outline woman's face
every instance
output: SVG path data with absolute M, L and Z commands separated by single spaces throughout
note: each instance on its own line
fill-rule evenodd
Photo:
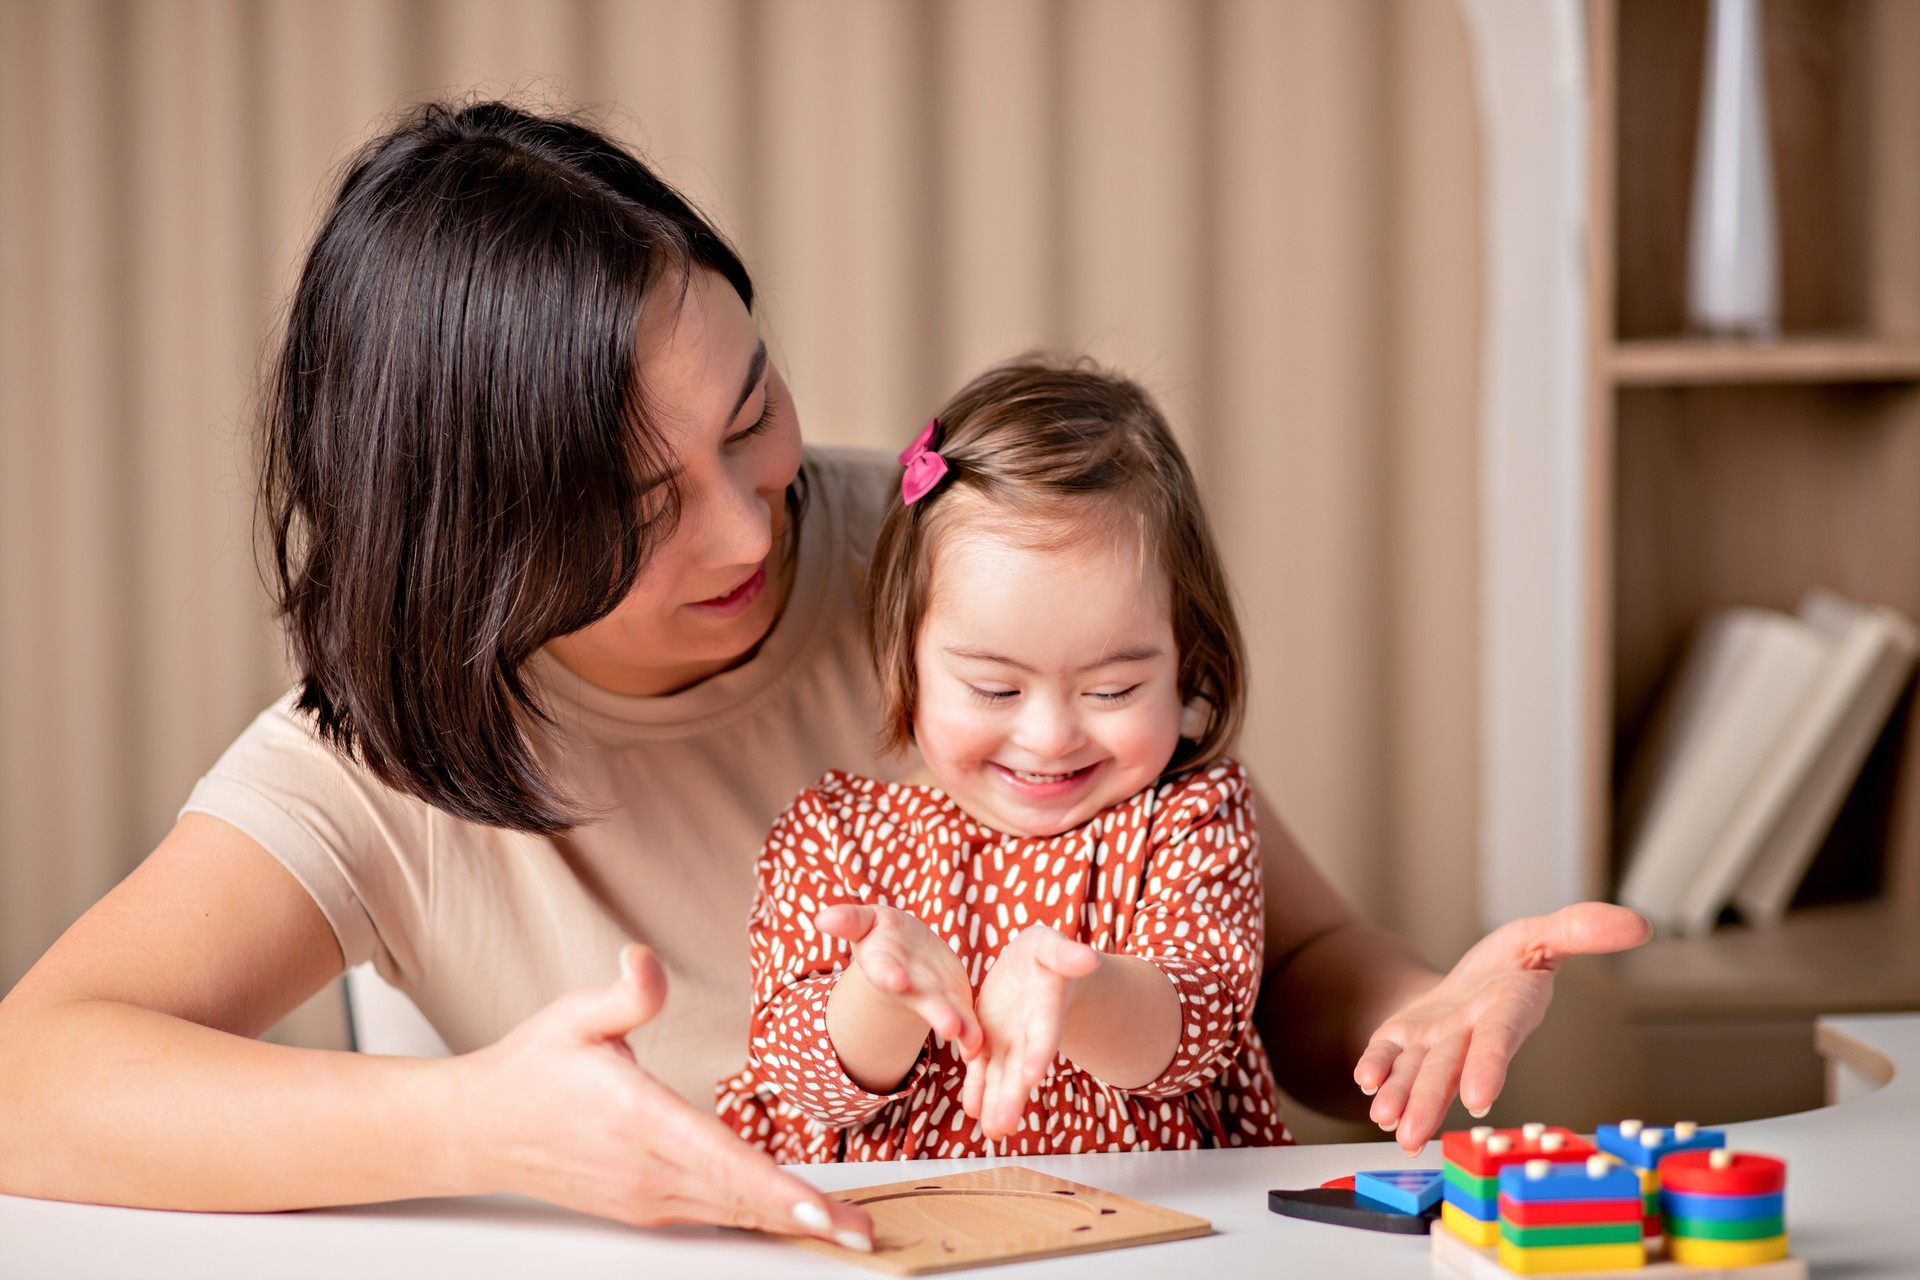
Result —
M 679 308 L 647 308 L 637 333 L 637 355 L 647 411 L 677 461 L 681 514 L 671 538 L 657 547 L 626 597 L 609 615 L 578 631 L 551 641 L 547 648 L 569 669 L 600 688 L 631 695 L 659 695 L 686 687 L 740 662 L 764 639 L 783 607 L 788 588 L 781 550 L 785 527 L 785 493 L 801 466 L 801 439 L 793 405 L 744 304 L 722 276 L 696 269 Z

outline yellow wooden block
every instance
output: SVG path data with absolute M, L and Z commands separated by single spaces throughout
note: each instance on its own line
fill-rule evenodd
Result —
M 1539 1274 L 1623 1270 L 1641 1267 L 1646 1263 L 1645 1247 L 1640 1243 L 1519 1248 L 1503 1240 L 1499 1244 L 1498 1254 L 1501 1264 L 1516 1274 Z
M 1499 1242 L 1499 1221 L 1482 1222 L 1450 1203 L 1442 1202 L 1441 1221 L 1443 1225 L 1468 1242 L 1481 1247 L 1491 1247 Z
M 1739 1267 L 1774 1261 L 1787 1257 L 1789 1249 L 1788 1235 L 1784 1234 L 1774 1237 L 1743 1241 L 1715 1240 L 1669 1236 L 1667 1240 L 1667 1255 L 1674 1261 L 1692 1266 L 1709 1267 Z

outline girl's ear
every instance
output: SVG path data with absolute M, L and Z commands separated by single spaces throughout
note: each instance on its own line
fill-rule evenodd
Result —
M 1202 738 L 1212 719 L 1213 709 L 1212 705 L 1206 698 L 1195 695 L 1183 708 L 1179 729 L 1179 735 L 1182 739 L 1197 742 Z

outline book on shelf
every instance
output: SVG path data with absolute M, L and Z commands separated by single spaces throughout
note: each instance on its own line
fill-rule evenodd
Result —
M 1697 935 L 1710 931 L 1729 902 L 1752 924 L 1775 924 L 1783 914 L 1904 687 L 1920 650 L 1920 634 L 1911 621 L 1888 607 L 1853 602 L 1827 590 L 1809 593 L 1795 614 L 1747 607 L 1723 610 L 1707 618 L 1690 646 L 1627 777 L 1621 805 L 1622 828 L 1628 835 L 1620 901 L 1647 916 L 1661 932 Z

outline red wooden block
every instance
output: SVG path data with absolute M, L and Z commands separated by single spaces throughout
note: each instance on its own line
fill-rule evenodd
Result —
M 1327 1181 L 1320 1185 L 1324 1188 L 1333 1189 L 1354 1190 L 1355 1180 L 1353 1175 L 1347 1175 Z
M 1632 1222 L 1643 1218 L 1643 1198 L 1613 1200 L 1540 1202 L 1518 1202 L 1503 1194 L 1498 1200 L 1499 1216 L 1517 1226 L 1534 1226 Z
M 1777 1158 L 1752 1153 L 1697 1150 L 1677 1153 L 1660 1160 L 1659 1171 L 1662 1187 L 1691 1194 L 1758 1195 L 1784 1191 L 1787 1166 Z M 1725 1162 L 1725 1167 L 1716 1167 L 1716 1157 Z
M 1467 1174 L 1476 1177 L 1496 1177 L 1500 1168 L 1534 1159 L 1545 1159 L 1557 1163 L 1583 1162 L 1597 1151 L 1594 1145 L 1565 1128 L 1530 1125 L 1539 1132 L 1531 1137 L 1525 1129 L 1497 1129 L 1486 1135 L 1484 1141 L 1475 1142 L 1472 1131 L 1456 1131 L 1443 1134 L 1443 1156 Z M 1494 1138 L 1505 1139 L 1506 1150 L 1498 1152 L 1490 1151 Z

